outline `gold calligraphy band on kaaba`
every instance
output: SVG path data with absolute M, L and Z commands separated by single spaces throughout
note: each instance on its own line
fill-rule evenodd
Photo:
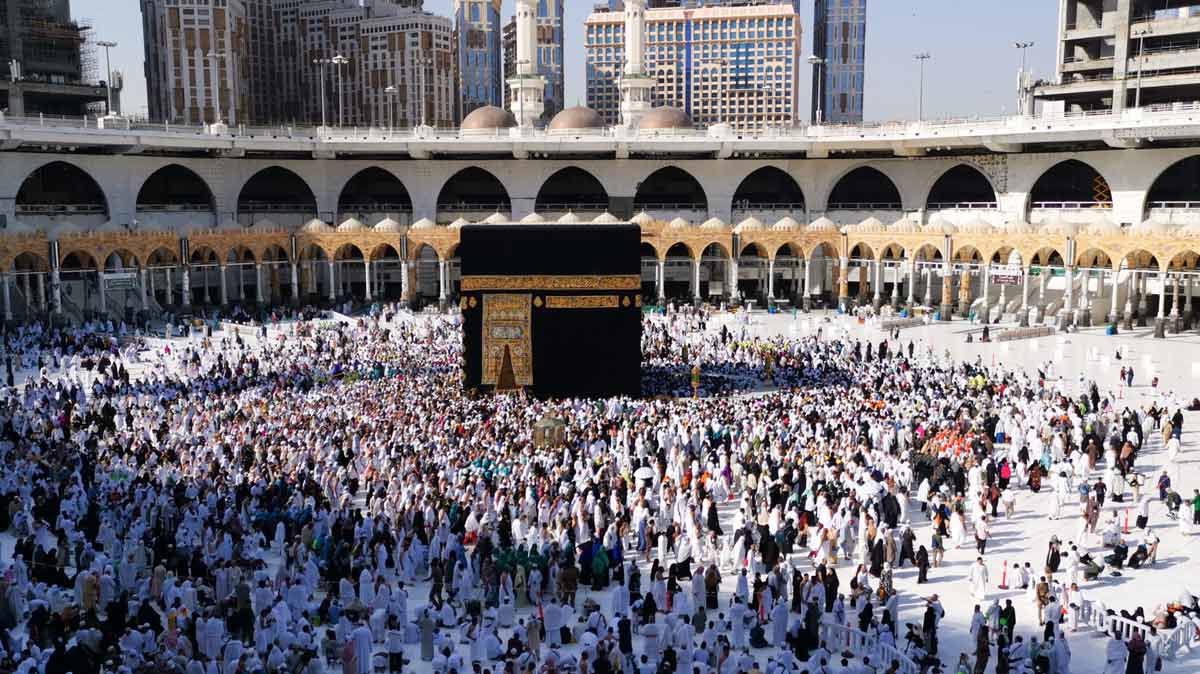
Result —
M 461 292 L 482 291 L 536 290 L 547 291 L 633 291 L 641 289 L 641 278 L 637 275 L 581 275 L 563 276 L 541 275 L 508 276 L 500 275 L 465 276 L 461 280 Z
M 614 295 L 561 296 L 546 296 L 546 309 L 614 309 L 619 307 L 619 297 Z

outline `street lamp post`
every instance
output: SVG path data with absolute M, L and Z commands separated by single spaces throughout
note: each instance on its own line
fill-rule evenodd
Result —
M 314 59 L 313 63 L 319 66 L 320 74 L 319 80 L 320 86 L 320 98 L 321 126 L 323 130 L 327 126 L 326 107 L 325 78 L 326 77 L 325 66 L 332 61 L 329 59 Z
M 98 41 L 96 45 L 105 49 L 107 78 L 106 83 L 106 115 L 112 115 L 112 74 L 109 49 L 118 46 L 118 43 L 111 41 Z
M 339 127 L 344 126 L 344 101 L 343 96 L 344 92 L 343 83 L 342 66 L 348 63 L 349 59 L 341 55 L 336 55 L 329 61 L 338 67 L 336 71 L 338 80 L 338 117 Z
M 1013 47 L 1021 51 L 1021 66 L 1019 74 L 1018 101 L 1018 109 L 1021 115 L 1025 114 L 1026 79 L 1027 55 L 1028 49 L 1034 46 L 1036 42 L 1030 41 L 1018 41 L 1013 43 Z
M 926 52 L 915 54 L 914 57 L 919 63 L 920 67 L 919 103 L 918 121 L 923 121 L 923 108 L 924 86 L 924 76 L 925 62 L 931 58 L 930 54 Z
M 398 89 L 393 85 L 389 85 L 384 91 L 386 95 L 386 99 L 388 103 L 388 133 L 389 137 L 393 133 L 395 97 Z
M 823 122 L 824 80 L 824 65 L 827 63 L 825 59 L 814 54 L 808 58 L 808 62 L 815 67 L 818 79 L 816 97 L 817 95 L 815 123 L 820 126 Z
M 1144 66 L 1144 43 L 1146 35 L 1152 32 L 1148 26 L 1140 32 L 1139 41 L 1138 68 L 1138 73 L 1135 94 L 1135 108 L 1140 108 L 1142 84 L 1142 77 Z

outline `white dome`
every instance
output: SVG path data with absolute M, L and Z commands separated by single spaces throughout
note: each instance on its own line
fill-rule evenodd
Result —
M 687 229 L 691 227 L 691 223 L 681 217 L 677 217 L 668 224 L 668 229 Z
M 427 230 L 436 228 L 436 223 L 427 218 L 422 218 L 411 226 L 411 230 Z
M 540 215 L 536 213 L 531 213 L 520 220 L 520 224 L 542 224 L 546 223 L 545 218 Z
M 349 218 L 340 224 L 337 228 L 337 232 L 352 232 L 366 230 L 366 225 L 356 218 Z
M 922 228 L 923 232 L 929 234 L 948 235 L 952 235 L 957 232 L 957 228 L 950 222 L 940 218 L 936 218 Z
M 306 223 L 302 228 L 303 232 L 314 234 L 334 232 L 333 228 L 323 221 L 315 218 Z M 225 228 L 224 224 L 221 228 Z
M 621 221 L 610 213 L 606 211 L 592 220 L 593 224 L 619 224 Z
M 1192 223 L 1183 226 L 1174 232 L 1175 236 L 1192 237 L 1200 237 L 1200 223 Z
M 801 229 L 800 223 L 790 216 L 786 216 L 772 226 L 772 231 L 797 231 Z
M 471 224 L 464 218 L 460 217 L 450 224 L 449 227 L 451 229 L 461 229 L 462 227 Z
M 765 230 L 765 225 L 761 221 L 754 217 L 749 217 L 741 222 L 735 227 L 735 231 L 739 233 L 754 231 L 761 231 Z
M 82 228 L 77 224 L 72 222 L 62 222 L 53 227 L 51 234 L 53 239 L 63 235 L 83 234 Z
M 631 222 L 640 226 L 645 226 L 653 223 L 656 220 L 649 214 L 643 210 L 632 218 Z
M 989 235 L 995 233 L 995 228 L 989 223 L 977 217 L 958 227 L 958 231 L 962 233 L 969 234 Z
M 1031 224 L 1023 220 L 1017 220 L 1005 224 L 1002 229 L 1008 234 L 1027 235 L 1036 233 L 1036 228 Z
M 386 218 L 373 226 L 373 231 L 383 233 L 400 233 L 404 231 L 404 227 L 397 221 L 391 218 Z
M 1078 233 L 1079 227 L 1077 224 L 1059 219 L 1056 219 L 1042 225 L 1040 229 L 1041 234 L 1052 236 L 1061 236 L 1069 238 L 1073 237 Z
M 1144 236 L 1166 236 L 1172 234 L 1175 230 L 1177 226 L 1151 219 L 1134 226 L 1132 233 Z
M 560 224 L 577 224 L 581 223 L 581 219 L 572 211 L 569 211 L 561 217 L 556 221 Z
M 1084 230 L 1087 235 L 1099 237 L 1106 236 L 1120 236 L 1123 232 L 1121 227 L 1107 218 L 1101 218 L 1101 219 L 1086 226 Z
M 821 217 L 809 225 L 808 230 L 814 232 L 829 232 L 838 231 L 838 227 L 833 221 L 826 217 Z
M 886 227 L 881 221 L 873 217 L 871 217 L 863 221 L 853 228 L 853 231 L 857 233 L 882 233 L 887 231 Z
M 725 230 L 728 225 L 719 218 L 713 217 L 701 224 L 700 229 L 710 231 L 718 231 Z
M 888 232 L 892 233 L 907 234 L 919 234 L 922 230 L 921 226 L 916 222 L 908 218 L 902 218 L 888 227 Z
M 484 219 L 482 222 L 486 224 L 501 224 L 510 222 L 511 218 L 499 212 L 496 212 Z

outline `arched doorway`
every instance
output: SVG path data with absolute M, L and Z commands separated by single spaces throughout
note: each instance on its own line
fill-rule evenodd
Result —
M 959 164 L 942 174 L 933 186 L 927 198 L 926 211 L 995 209 L 997 205 L 997 197 L 991 184 L 985 175 L 974 167 L 964 164 Z
M 730 254 L 720 243 L 709 243 L 702 253 L 700 266 L 701 298 L 714 303 L 719 303 L 731 294 L 733 289 L 730 285 Z
M 376 298 L 383 301 L 397 301 L 402 298 L 403 282 L 402 276 L 403 272 L 402 259 L 398 250 L 391 245 L 385 243 L 378 246 L 372 253 L 371 270 L 373 277 L 372 287 Z
M 695 296 L 699 296 L 698 291 L 694 294 L 692 289 L 693 277 L 693 256 L 690 250 L 683 242 L 673 244 L 668 250 L 665 259 L 664 271 L 665 277 L 665 293 L 668 299 L 690 301 Z
M 272 166 L 256 172 L 245 184 L 239 192 L 237 221 L 244 226 L 251 226 L 260 220 L 269 220 L 279 225 L 298 227 L 317 216 L 317 202 L 309 186 L 300 176 L 286 168 Z
M 15 257 L 13 264 L 12 275 L 4 279 L 5 284 L 10 284 L 7 310 L 16 317 L 30 318 L 39 314 L 47 314 L 51 309 L 48 293 L 49 284 L 49 266 L 45 258 L 25 251 Z
M 157 170 L 148 177 L 140 188 L 136 202 L 136 209 L 140 220 L 167 225 L 188 224 L 198 224 L 210 227 L 215 226 L 215 200 L 207 183 L 193 171 L 178 164 L 170 164 Z M 204 222 L 196 223 L 196 218 L 205 213 Z
M 641 275 L 641 291 L 643 298 L 650 303 L 657 302 L 658 262 L 657 252 L 650 243 L 643 241 L 640 245 Z
M 851 249 L 849 257 L 849 266 L 850 272 L 848 276 L 849 292 L 849 297 L 857 297 L 859 304 L 868 304 L 871 300 L 871 294 L 877 282 L 875 252 L 867 243 L 858 243 Z
M 161 306 L 174 306 L 177 302 L 174 289 L 177 278 L 176 273 L 179 269 L 178 258 L 175 252 L 167 248 L 163 247 L 154 250 L 147 259 L 146 264 L 148 286 L 147 290 L 149 302 Z
M 339 195 L 337 223 L 354 218 L 370 226 L 381 219 L 390 218 L 403 225 L 410 224 L 413 207 L 410 195 L 406 187 L 399 178 L 390 172 L 378 167 L 370 167 L 360 171 L 348 180 Z
M 101 285 L 100 271 L 101 267 L 90 253 L 83 251 L 70 251 L 63 256 L 59 271 L 62 303 L 64 313 L 77 316 L 89 316 L 94 310 L 107 319 L 108 316 L 106 304 L 100 291 Z
M 198 246 L 191 251 L 189 263 L 189 286 L 191 295 L 190 303 L 203 306 L 216 304 L 220 302 L 219 288 L 220 278 L 220 258 L 214 250 L 207 246 Z
M 472 222 L 477 222 L 497 212 L 511 217 L 511 200 L 505 187 L 495 175 L 479 167 L 470 167 L 457 172 L 442 186 L 437 199 L 437 223 L 448 224 L 462 218 Z
M 756 170 L 741 181 L 732 201 L 733 222 L 739 222 L 748 217 L 755 217 L 765 222 L 774 222 L 786 217 L 792 217 L 799 221 L 807 221 L 805 195 L 793 177 L 777 167 L 767 166 Z
M 1091 166 L 1079 160 L 1071 159 L 1055 165 L 1040 176 L 1032 188 L 1030 196 L 1031 206 L 1033 210 L 1054 211 L 1084 209 L 1112 209 L 1112 191 L 1104 177 Z
M 334 276 L 336 289 L 335 294 L 338 299 L 348 298 L 354 301 L 361 301 L 367 298 L 364 260 L 365 256 L 359 247 L 351 243 L 344 243 L 335 252 L 335 272 Z
M 694 223 L 707 219 L 707 198 L 704 190 L 698 181 L 689 173 L 677 167 L 672 166 L 660 169 L 652 173 L 638 184 L 634 200 L 634 210 L 647 212 L 656 218 L 668 221 L 677 217 L 681 217 Z
M 66 162 L 54 161 L 37 168 L 21 183 L 14 201 L 15 213 L 18 218 L 31 225 L 45 227 L 64 221 L 82 225 L 100 224 L 107 221 L 109 213 L 107 199 L 102 189 L 91 175 L 74 165 Z
M 301 295 L 309 303 L 321 304 L 327 301 L 333 302 L 333 274 L 331 262 L 325 249 L 315 244 L 308 244 L 299 250 L 298 272 Z
M 584 216 L 596 216 L 608 210 L 609 196 L 601 182 L 591 173 L 578 167 L 567 167 L 556 172 L 547 179 L 540 188 L 535 203 L 535 212 L 550 220 L 554 220 L 569 212 Z
M 851 171 L 841 178 L 834 187 L 828 200 L 827 210 L 872 212 L 889 211 L 899 211 L 902 207 L 902 200 L 899 192 L 892 180 L 880 171 L 872 167 L 862 166 Z
M 787 243 L 779 247 L 775 254 L 774 269 L 773 298 L 778 299 L 783 299 L 795 304 L 804 292 L 803 281 L 804 277 L 803 268 L 804 256 L 803 252 L 797 244 Z
M 748 300 L 752 299 L 757 301 L 760 306 L 766 306 L 768 298 L 769 273 L 768 254 L 764 246 L 758 243 L 750 243 L 743 247 L 738 259 L 738 271 L 737 288 L 739 296 Z
M 414 291 L 414 296 L 420 305 L 438 302 L 440 290 L 440 258 L 434 247 L 423 243 L 417 251 L 415 260 L 416 268 L 416 283 Z
M 1193 212 L 1200 211 L 1200 154 L 1174 163 L 1158 176 L 1146 196 L 1147 218 L 1170 223 L 1174 221 L 1172 216 L 1185 212 Z

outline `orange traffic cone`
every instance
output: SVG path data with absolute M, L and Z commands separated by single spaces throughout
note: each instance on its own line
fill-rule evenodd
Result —
M 1123 531 L 1124 534 L 1130 534 L 1129 525 L 1129 509 L 1126 507 L 1125 512 Z
M 1006 582 L 1007 576 L 1007 562 L 1006 559 L 1003 563 L 1003 567 L 1002 578 L 1000 583 L 998 587 L 1005 590 L 1009 589 Z

